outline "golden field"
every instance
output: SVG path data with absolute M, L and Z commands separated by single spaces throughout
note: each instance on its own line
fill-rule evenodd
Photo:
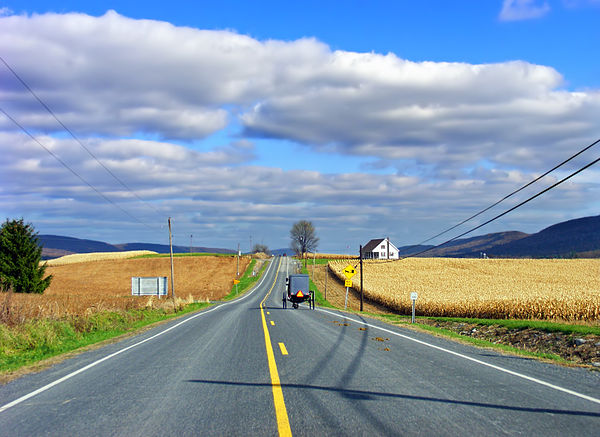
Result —
M 443 258 L 409 258 L 398 261 L 364 261 L 363 290 L 366 297 L 401 313 L 411 313 L 410 292 L 418 292 L 417 314 L 431 316 L 529 319 L 579 321 L 600 321 L 600 259 L 575 259 L 569 260 L 547 259 L 465 259 Z M 349 261 L 336 260 L 328 262 L 330 267 L 341 280 L 345 279 L 342 271 Z M 360 288 L 360 271 L 357 265 L 357 274 L 354 278 L 354 288 Z
M 55 266 L 75 263 L 105 260 L 112 260 L 132 258 L 138 256 L 152 254 L 156 254 L 156 252 L 145 250 L 138 250 L 136 251 L 108 252 L 101 252 L 77 254 L 66 255 L 59 258 L 52 259 L 44 262 L 49 266 Z
M 126 259 L 106 259 L 90 261 L 91 256 L 80 258 L 80 262 L 55 265 L 48 265 L 45 275 L 52 274 L 53 278 L 50 287 L 42 294 L 0 293 L 0 322 L 19 324 L 31 319 L 54 318 L 77 315 L 84 315 L 106 310 L 125 310 L 151 306 L 172 305 L 172 302 L 164 297 L 160 300 L 153 296 L 131 296 L 131 276 L 165 276 L 170 278 L 170 257 Z M 210 256 L 189 256 L 174 258 L 175 295 L 188 301 L 218 300 L 229 293 L 236 275 L 237 261 L 236 257 Z M 244 273 L 250 261 L 250 257 L 240 257 L 240 272 Z M 168 285 L 170 294 L 171 287 L 169 278 Z

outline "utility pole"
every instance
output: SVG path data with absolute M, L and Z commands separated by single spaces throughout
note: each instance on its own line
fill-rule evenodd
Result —
M 360 269 L 360 310 L 362 313 L 363 309 L 363 263 L 362 250 L 362 246 L 361 244 L 359 249 Z
M 240 251 L 240 245 L 238 242 L 237 259 L 237 275 L 239 278 L 239 267 Z
M 190 238 L 190 255 L 192 252 L 192 248 L 193 244 L 192 242 L 193 236 L 191 233 Z
M 327 282 L 329 266 L 327 262 L 326 266 L 325 279 L 325 284 L 324 299 L 327 300 Z
M 175 298 L 174 281 L 174 276 L 173 255 L 172 240 L 171 221 L 171 217 L 169 217 L 168 220 L 169 235 L 170 255 L 171 280 L 171 286 L 172 294 L 173 302 Z

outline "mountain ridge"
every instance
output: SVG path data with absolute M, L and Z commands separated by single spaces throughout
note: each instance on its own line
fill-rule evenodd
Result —
M 425 250 L 428 251 L 417 256 L 426 257 L 459 257 L 478 258 L 483 256 L 499 258 L 565 258 L 578 257 L 595 258 L 600 257 L 600 215 L 569 220 L 552 225 L 536 233 L 528 234 L 517 231 L 509 231 L 487 234 L 480 236 L 456 240 L 438 247 L 434 246 L 403 246 L 398 248 L 401 256 L 412 256 Z
M 115 252 L 137 250 L 149 250 L 161 253 L 169 253 L 170 250 L 169 245 L 164 244 L 144 243 L 133 243 L 111 244 L 95 240 L 81 239 L 72 237 L 53 235 L 38 235 L 39 242 L 42 246 L 42 259 L 49 259 L 75 253 L 106 252 Z M 237 251 L 228 249 L 192 246 L 191 250 L 195 253 L 204 253 L 235 254 Z M 190 247 L 173 245 L 173 253 L 186 253 L 190 252 Z

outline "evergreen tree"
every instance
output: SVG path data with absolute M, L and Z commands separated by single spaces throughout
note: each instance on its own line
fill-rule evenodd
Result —
M 25 224 L 23 218 L 19 220 L 7 220 L 0 229 L 0 290 L 29 293 L 42 293 L 50 284 L 52 276 L 44 277 L 46 265 L 40 264 L 42 249 L 39 244 L 39 240 L 32 224 Z

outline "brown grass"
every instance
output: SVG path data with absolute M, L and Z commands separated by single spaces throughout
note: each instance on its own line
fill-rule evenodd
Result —
M 74 315 L 83 315 L 105 310 L 124 310 L 161 305 L 161 301 L 167 303 L 165 298 L 131 296 L 131 276 L 170 276 L 170 259 L 166 257 L 118 260 L 105 260 L 90 262 L 83 262 L 47 267 L 46 273 L 54 276 L 49 288 L 41 295 L 5 293 L 0 294 L 0 322 L 12 324 L 23 323 L 28 320 L 46 318 L 58 318 Z M 175 295 L 190 301 L 217 300 L 228 294 L 231 289 L 236 273 L 237 261 L 234 257 L 178 257 L 174 259 Z M 250 257 L 241 257 L 240 262 L 240 271 L 244 272 L 250 261 Z

